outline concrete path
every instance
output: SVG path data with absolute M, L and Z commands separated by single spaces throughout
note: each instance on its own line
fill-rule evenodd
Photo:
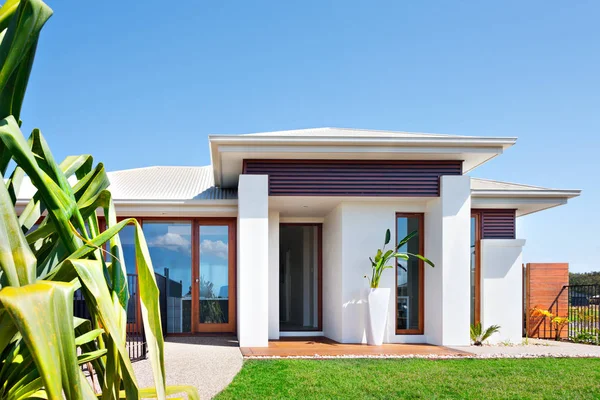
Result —
M 201 399 L 210 399 L 225 388 L 242 367 L 243 360 L 236 338 L 218 337 L 188 337 L 174 338 L 165 339 L 165 364 L 167 385 L 192 385 L 198 388 Z M 144 360 L 133 363 L 134 370 L 140 387 L 149 387 L 153 385 L 153 378 L 149 360 Z
M 453 349 L 460 351 L 472 353 L 479 357 L 488 357 L 492 358 L 503 357 L 511 358 L 532 357 L 600 357 L 600 346 L 574 343 L 568 342 L 560 342 L 551 340 L 529 339 L 528 344 L 508 345 L 461 346 L 451 347 Z

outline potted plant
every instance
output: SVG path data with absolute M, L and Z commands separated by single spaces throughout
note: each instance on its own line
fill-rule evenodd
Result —
M 419 259 L 434 267 L 433 263 L 422 255 L 405 252 L 398 252 L 399 249 L 417 235 L 416 231 L 412 232 L 399 242 L 395 248 L 386 251 L 386 246 L 391 242 L 391 233 L 389 229 L 387 229 L 383 249 L 378 249 L 374 258 L 369 257 L 372 268 L 372 273 L 370 279 L 367 275 L 363 276 L 368 279 L 370 288 L 367 295 L 368 305 L 367 336 L 367 341 L 369 345 L 381 345 L 383 341 L 388 312 L 390 293 L 391 288 L 380 288 L 379 285 L 382 274 L 386 269 L 392 269 L 394 265 L 389 265 L 390 260 L 394 260 L 398 258 L 408 260 L 412 257 Z

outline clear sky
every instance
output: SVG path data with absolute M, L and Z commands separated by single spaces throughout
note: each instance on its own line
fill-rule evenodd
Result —
M 566 189 L 583 189 L 583 196 L 564 206 L 519 219 L 519 236 L 527 239 L 525 262 L 570 261 L 572 271 L 600 270 L 600 177 L 600 2 L 594 0 L 570 2 L 560 1 L 304 1 L 88 1 L 47 0 L 55 12 L 43 31 L 22 116 L 26 132 L 39 126 L 59 159 L 70 154 L 90 153 L 112 170 L 154 165 L 209 165 L 207 135 L 213 133 L 243 133 L 328 126 L 458 134 L 520 137 L 516 145 L 500 157 L 475 170 L 473 176 Z

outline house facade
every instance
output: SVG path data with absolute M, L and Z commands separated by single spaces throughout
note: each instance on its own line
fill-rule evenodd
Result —
M 496 324 L 502 328 L 492 339 L 519 343 L 522 335 L 522 252 L 526 240 L 516 237 L 516 218 L 562 204 L 579 195 L 579 190 L 561 190 L 472 178 L 470 173 L 516 143 L 516 138 L 473 137 L 331 128 L 322 128 L 246 135 L 209 135 L 211 166 L 201 167 L 151 167 L 108 173 L 118 216 L 138 218 L 144 228 L 161 294 L 161 312 L 165 335 L 187 335 L 207 332 L 236 334 L 242 347 L 268 346 L 268 341 L 288 336 L 322 336 L 344 343 L 366 343 L 366 299 L 371 265 L 369 259 L 382 245 L 387 228 L 392 231 L 392 242 L 397 242 L 415 230 L 418 234 L 402 250 L 423 254 L 435 263 L 434 269 L 417 260 L 400 260 L 384 273 L 379 286 L 391 288 L 385 343 L 429 343 L 439 345 L 469 345 L 469 326 L 478 320 L 485 326 Z M 121 235 L 128 272 L 135 275 L 132 246 L 133 230 L 126 229 Z

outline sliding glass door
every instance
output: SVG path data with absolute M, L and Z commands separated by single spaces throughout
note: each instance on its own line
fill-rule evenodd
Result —
M 207 219 L 138 219 L 143 228 L 153 265 L 157 284 L 160 292 L 159 298 L 163 332 L 166 335 L 189 334 L 203 332 L 213 332 L 234 333 L 236 324 L 235 283 L 235 218 Z M 120 234 L 124 245 L 124 255 L 128 273 L 135 275 L 136 269 L 133 248 L 133 229 L 128 227 Z M 131 310 L 131 319 L 136 322 L 140 310 Z

